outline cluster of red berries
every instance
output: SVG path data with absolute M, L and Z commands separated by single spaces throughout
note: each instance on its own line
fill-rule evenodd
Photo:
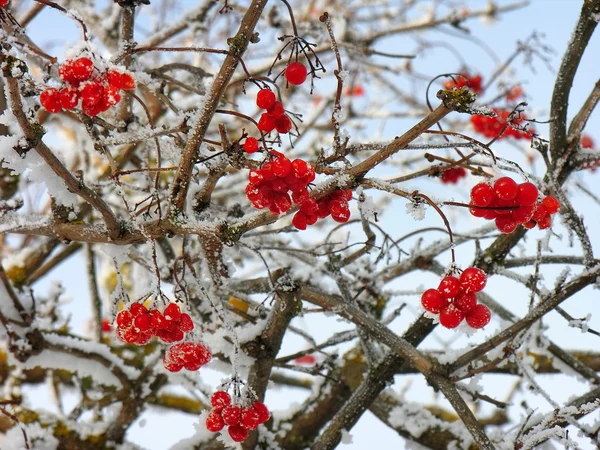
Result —
M 580 144 L 582 148 L 587 149 L 593 149 L 595 145 L 593 139 L 588 135 L 582 135 L 580 140 Z M 585 162 L 581 164 L 580 169 L 591 169 L 592 172 L 595 172 L 597 168 L 600 164 L 600 162 L 596 161 L 588 161 L 590 162 Z
M 559 201 L 554 196 L 547 196 L 538 201 L 539 191 L 533 183 L 527 182 L 519 184 L 509 177 L 501 177 L 495 181 L 493 185 L 489 183 L 480 183 L 474 186 L 471 191 L 470 211 L 473 216 L 495 221 L 497 229 L 504 233 L 512 233 L 520 225 L 528 229 L 533 228 L 537 225 L 542 230 L 550 227 L 552 223 L 551 215 L 556 213 L 560 207 Z
M 249 173 L 249 183 L 246 188 L 246 195 L 255 208 L 260 209 L 268 208 L 274 214 L 286 213 L 292 206 L 292 199 L 296 204 L 301 205 L 310 199 L 307 187 L 315 178 L 315 169 L 302 159 L 296 159 L 291 161 L 280 152 L 270 150 L 269 154 L 272 159 L 262 165 L 261 169 L 251 169 Z M 289 190 L 292 194 L 290 199 Z
M 482 270 L 474 267 L 469 267 L 462 272 L 459 278 L 452 276 L 447 276 L 442 279 L 437 289 L 428 289 L 422 294 L 421 303 L 425 310 L 434 314 L 439 314 L 439 321 L 442 326 L 451 329 L 456 328 L 465 318 L 468 325 L 474 329 L 479 329 L 488 324 L 491 318 L 490 310 L 485 305 L 477 303 L 476 293 L 482 291 L 487 282 L 487 276 Z
M 509 110 L 493 109 L 496 115 L 492 117 L 477 115 L 472 115 L 470 119 L 475 131 L 489 138 L 494 138 L 500 134 L 504 130 L 503 134 L 498 138 L 501 139 L 508 137 L 512 137 L 516 139 L 530 139 L 530 134 L 535 132 L 531 127 L 528 132 L 513 128 L 513 125 L 521 125 L 526 117 L 522 113 L 520 117 L 513 117 L 509 124 L 508 120 L 511 113 Z
M 268 421 L 270 414 L 266 406 L 261 402 L 256 401 L 250 406 L 240 406 L 232 403 L 230 395 L 224 391 L 216 391 L 211 397 L 211 402 L 212 408 L 206 419 L 206 427 L 208 431 L 214 432 L 218 432 L 228 425 L 228 432 L 231 438 L 236 442 L 242 442 L 248 437 L 249 431 L 256 429 L 259 425 Z
M 171 372 L 178 372 L 183 368 L 191 371 L 195 371 L 210 361 L 212 357 L 212 353 L 208 347 L 201 343 L 195 342 L 181 342 L 171 345 L 165 354 L 163 361 L 165 369 Z
M 152 309 L 148 310 L 145 306 L 139 303 L 133 303 L 130 307 L 119 312 L 116 317 L 117 335 L 123 341 L 129 343 L 134 343 L 138 345 L 144 345 L 149 342 L 154 335 L 166 343 L 177 342 L 183 340 L 185 333 L 192 331 L 194 326 L 190 316 L 186 313 L 182 313 L 178 305 L 174 303 L 169 304 L 162 313 L 157 309 Z
M 308 225 L 312 225 L 316 223 L 318 219 L 322 219 L 331 215 L 336 222 L 343 223 L 348 222 L 350 217 L 349 202 L 352 198 L 352 190 L 336 190 L 329 195 L 316 201 L 310 197 L 299 204 L 300 206 L 298 213 L 297 211 L 292 220 L 294 227 L 300 230 L 305 230 Z
M 472 76 L 467 73 L 462 73 L 456 77 L 445 82 L 444 88 L 449 90 L 454 88 L 459 89 L 466 86 L 474 93 L 479 94 L 483 92 L 482 81 L 481 75 L 476 75 Z
M 60 77 L 67 85 L 60 89 L 52 88 L 45 89 L 40 96 L 40 103 L 49 113 L 57 113 L 64 109 L 69 110 L 75 109 L 81 101 L 81 108 L 84 114 L 91 116 L 95 116 L 120 102 L 121 98 L 120 90 L 131 90 L 135 88 L 135 80 L 130 73 L 112 70 L 94 77 L 94 63 L 90 58 L 82 57 L 70 60 L 61 65 L 58 71 Z
M 296 85 L 301 85 L 306 81 L 307 77 L 307 69 L 305 65 L 299 62 L 293 62 L 286 67 L 285 73 L 285 77 L 289 84 Z
M 467 177 L 467 172 L 464 168 L 460 167 L 452 167 L 443 171 L 442 172 L 441 182 L 445 184 L 455 184 L 462 178 Z
M 269 89 L 260 89 L 257 94 L 256 103 L 259 108 L 267 110 L 262 114 L 258 122 L 258 128 L 265 133 L 269 133 L 275 129 L 281 134 L 285 134 L 290 132 L 292 128 L 292 122 L 285 112 L 285 110 L 281 102 L 277 101 L 275 93 Z M 244 147 L 248 153 L 253 153 L 247 150 L 245 146 Z

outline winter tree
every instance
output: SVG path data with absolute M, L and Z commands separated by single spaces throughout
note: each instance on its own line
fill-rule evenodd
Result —
M 600 84 L 583 69 L 600 15 L 600 0 L 533 2 L 575 18 L 558 55 L 540 31 L 526 1 L 411 0 L 311 1 L 281 0 L 114 0 L 0 0 L 1 43 L 0 148 L 0 280 L 0 446 L 4 449 L 301 449 L 366 448 L 470 449 L 600 448 L 600 368 L 597 289 L 600 277 L 597 176 L 600 154 L 594 149 L 594 110 L 600 98 Z M 496 26 L 527 23 L 527 37 L 492 34 Z M 543 77 L 556 80 L 544 86 L 547 102 L 533 95 Z

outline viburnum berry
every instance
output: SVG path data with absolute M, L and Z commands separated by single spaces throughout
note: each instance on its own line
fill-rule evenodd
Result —
M 457 297 L 453 300 L 453 305 L 464 313 L 466 313 L 475 307 L 477 303 L 477 298 L 475 294 L 471 293 L 463 292 Z
M 60 90 L 60 100 L 62 108 L 66 110 L 71 110 L 75 108 L 78 104 L 80 98 L 78 89 L 68 86 Z
M 530 206 L 535 204 L 538 198 L 538 189 L 533 183 L 529 182 L 525 182 L 518 185 L 518 190 L 516 196 L 516 200 L 519 206 Z
M 268 134 L 269 133 L 275 129 L 276 123 L 274 118 L 268 113 L 263 113 L 260 118 L 258 122 L 258 129 Z
M 181 317 L 181 311 L 179 306 L 175 303 L 170 303 L 165 309 L 163 313 L 164 316 L 166 320 L 173 321 L 179 321 Z
M 494 184 L 494 190 L 498 198 L 502 200 L 513 200 L 517 194 L 518 190 L 518 185 L 512 178 L 508 177 L 500 177 Z
M 471 188 L 471 201 L 474 205 L 483 207 L 491 205 L 495 197 L 495 192 L 491 185 L 484 183 L 480 183 Z
M 274 119 L 279 118 L 285 115 L 285 110 L 283 107 L 282 103 L 278 101 L 276 101 L 269 107 L 267 111 Z
M 6 6 L 7 4 L 8 6 L 9 0 L 0 0 L 0 8 L 2 8 Z
M 108 83 L 113 86 L 119 89 L 126 90 L 131 90 L 135 89 L 135 80 L 132 74 L 127 72 L 123 72 L 116 70 L 109 70 L 106 75 Z
M 282 115 L 282 116 L 277 118 L 275 122 L 275 126 L 277 131 L 281 134 L 285 134 L 289 133 L 292 129 L 293 125 L 291 119 L 286 115 Z
M 560 202 L 553 196 L 547 196 L 541 201 L 544 206 L 548 214 L 553 214 L 557 212 L 560 208 Z
M 306 80 L 307 76 L 307 69 L 305 65 L 299 62 L 294 62 L 287 66 L 285 73 L 285 77 L 288 82 L 293 85 L 299 85 L 303 84 Z
M 442 172 L 441 182 L 445 184 L 456 184 L 460 178 L 466 177 L 467 172 L 464 168 L 460 167 L 456 168 L 455 166 L 451 168 L 447 169 Z
M 269 89 L 264 88 L 258 91 L 256 98 L 256 103 L 259 108 L 268 110 L 267 109 L 271 108 L 276 101 L 276 96 L 274 92 Z
M 257 401 L 255 402 L 254 402 L 252 406 L 254 410 L 258 413 L 259 417 L 259 422 L 260 424 L 264 423 L 268 421 L 270 417 L 270 415 L 269 411 L 264 403 Z
M 474 293 L 482 291 L 486 285 L 487 281 L 487 277 L 484 271 L 478 268 L 474 267 L 470 267 L 463 270 L 460 276 L 459 280 L 463 290 L 468 293 Z
M 218 411 L 211 411 L 208 415 L 206 419 L 206 427 L 208 431 L 214 432 L 218 432 L 223 429 L 225 424 L 223 419 L 221 415 Z
M 466 322 L 471 328 L 478 329 L 482 328 L 489 323 L 491 318 L 491 314 L 489 308 L 482 304 L 477 304 L 467 313 L 466 318 Z
M 517 100 L 523 96 L 523 89 L 519 86 L 515 86 L 510 89 L 506 95 L 506 99 L 509 101 L 513 101 Z
M 594 148 L 594 142 L 592 138 L 588 135 L 582 135 L 580 141 L 581 148 L 590 149 Z
M 460 76 L 456 77 L 456 81 L 452 80 L 448 80 L 444 85 L 444 89 L 451 89 L 455 88 L 459 89 L 466 86 L 472 91 L 477 94 L 483 93 L 482 80 L 482 76 L 480 75 L 471 76 L 466 73 L 461 73 Z
M 253 137 L 247 137 L 243 145 L 244 151 L 247 153 L 253 153 L 257 152 L 259 148 L 259 144 L 257 139 Z
M 260 423 L 260 416 L 258 412 L 252 407 L 247 407 L 242 409 L 240 425 L 248 429 L 253 430 L 257 428 Z
M 550 228 L 552 224 L 552 218 L 550 215 L 546 215 L 546 216 L 539 220 L 537 223 L 539 229 L 542 230 Z
M 440 324 L 446 328 L 452 329 L 457 327 L 461 323 L 464 318 L 464 312 L 452 304 L 450 304 L 441 311 L 439 318 Z
M 228 432 L 231 438 L 236 442 L 241 442 L 248 438 L 249 433 L 248 429 L 240 425 L 233 425 L 228 428 Z
M 421 303 L 425 310 L 435 314 L 439 314 L 444 307 L 448 305 L 448 300 L 443 298 L 439 291 L 436 289 L 427 289 L 422 295 L 421 299 Z
M 462 288 L 459 279 L 453 276 L 445 276 L 441 281 L 438 287 L 438 291 L 443 298 L 453 298 L 457 296 L 460 292 Z
M 230 405 L 223 408 L 222 413 L 221 412 L 225 424 L 232 426 L 233 425 L 237 425 L 240 423 L 242 410 L 239 406 Z
M 500 216 L 495 219 L 496 228 L 503 233 L 511 233 L 515 231 L 518 225 L 518 224 L 513 218 L 506 216 Z
M 118 327 L 121 328 L 126 328 L 130 326 L 131 326 L 133 320 L 133 316 L 130 311 L 126 310 L 122 310 L 117 314 L 116 321 Z
M 72 60 L 65 61 L 59 68 L 58 73 L 60 78 L 67 83 L 76 84 L 89 79 L 93 73 L 94 67 L 93 61 L 86 57 L 83 57 Z
M 301 211 L 299 211 L 293 216 L 292 221 L 292 223 L 295 228 L 301 230 L 306 230 L 307 226 L 307 215 Z
M 229 394 L 225 391 L 216 391 L 212 394 L 211 399 L 211 405 L 216 408 L 223 408 L 230 405 L 231 403 L 231 398 Z
M 59 90 L 54 88 L 46 88 L 40 96 L 40 102 L 47 111 L 51 113 L 59 113 L 62 109 L 61 95 Z

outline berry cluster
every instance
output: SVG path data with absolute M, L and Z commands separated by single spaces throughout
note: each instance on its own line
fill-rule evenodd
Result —
M 331 214 L 332 218 L 337 222 L 344 223 L 348 221 L 350 217 L 349 202 L 352 198 L 352 190 L 336 190 L 326 197 L 322 198 L 317 201 L 311 198 L 306 199 L 299 203 L 300 207 L 299 211 L 295 214 L 292 220 L 294 227 L 300 230 L 305 230 L 308 225 L 312 225 L 316 223 L 318 219 L 322 219 L 327 217 Z
M 509 101 L 515 101 L 522 97 L 523 95 L 523 89 L 519 86 L 515 86 L 510 89 L 506 95 L 506 99 Z
M 275 93 L 269 89 L 261 89 L 257 94 L 256 103 L 259 108 L 268 110 L 262 114 L 258 122 L 258 128 L 265 133 L 269 133 L 275 129 L 281 134 L 285 134 L 290 132 L 292 128 L 292 120 L 285 114 L 285 110 L 281 102 L 277 101 Z
M 190 371 L 195 371 L 210 361 L 212 357 L 212 353 L 208 347 L 201 343 L 193 342 L 180 342 L 170 346 L 165 354 L 163 361 L 165 369 L 171 372 L 178 372 L 183 368 L 184 368 Z
M 517 228 L 519 224 L 528 229 L 538 226 L 542 230 L 550 227 L 552 223 L 551 215 L 556 213 L 560 209 L 560 204 L 554 196 L 546 196 L 540 202 L 538 198 L 539 194 L 537 187 L 529 182 L 518 184 L 509 177 L 501 177 L 495 181 L 493 185 L 488 183 L 480 183 L 474 186 L 471 191 L 470 211 L 473 216 L 495 221 L 497 229 L 504 233 L 511 233 Z
M 476 293 L 482 291 L 487 282 L 487 275 L 481 270 L 474 267 L 469 267 L 462 272 L 459 278 L 452 276 L 447 276 L 442 279 L 437 289 L 428 289 L 422 294 L 421 303 L 425 310 L 434 314 L 439 314 L 440 324 L 446 328 L 452 329 L 457 327 L 464 319 L 471 328 L 476 329 L 482 328 L 489 323 L 491 316 L 490 310 L 485 305 L 477 303 Z
M 464 168 L 460 167 L 452 167 L 441 172 L 442 173 L 441 182 L 445 184 L 455 184 L 462 178 L 466 177 L 467 172 Z
M 61 65 L 58 71 L 60 77 L 67 85 L 60 89 L 52 88 L 45 89 L 40 96 L 40 103 L 49 113 L 57 113 L 63 110 L 74 110 L 81 103 L 82 112 L 89 116 L 95 116 L 107 110 L 120 102 L 121 98 L 120 90 L 131 90 L 135 88 L 135 80 L 130 73 L 114 70 L 92 77 L 94 70 L 94 63 L 88 57 L 82 57 L 70 60 Z
M 255 208 L 260 209 L 268 208 L 274 214 L 286 213 L 292 206 L 292 199 L 296 204 L 301 205 L 310 199 L 307 187 L 315 178 L 315 171 L 307 162 L 301 159 L 290 160 L 279 152 L 271 150 L 269 155 L 272 159 L 262 165 L 261 169 L 251 169 L 249 173 L 249 183 L 246 188 L 246 195 Z M 289 190 L 292 194 L 290 199 Z
M 530 139 L 530 134 L 535 132 L 531 127 L 528 132 L 516 129 L 522 126 L 523 120 L 527 118 L 521 114 L 520 117 L 513 117 L 510 122 L 508 122 L 511 111 L 504 109 L 493 109 L 496 115 L 492 117 L 477 115 L 473 115 L 470 119 L 475 131 L 489 138 L 494 138 L 500 134 L 504 130 L 503 134 L 498 138 L 501 139 L 508 137 L 512 137 L 516 139 Z M 515 128 L 512 126 L 518 126 Z
M 481 75 L 476 75 L 472 76 L 467 73 L 461 73 L 460 76 L 455 77 L 455 80 L 451 79 L 445 82 L 444 88 L 449 90 L 454 88 L 459 89 L 466 86 L 474 93 L 479 94 L 483 92 L 482 81 Z
M 117 335 L 122 341 L 139 345 L 145 345 L 154 336 L 156 336 L 166 343 L 171 343 L 183 340 L 184 334 L 193 330 L 194 326 L 190 316 L 186 313 L 182 313 L 178 305 L 173 303 L 169 304 L 165 309 L 163 313 L 156 309 L 152 309 L 148 310 L 145 306 L 139 303 L 133 303 L 130 307 L 119 312 L 116 317 Z
M 232 404 L 230 395 L 224 391 L 216 391 L 211 397 L 211 402 L 212 408 L 206 419 L 206 426 L 208 431 L 215 432 L 220 432 L 227 424 L 230 437 L 236 442 L 242 442 L 247 438 L 250 430 L 254 430 L 261 424 L 265 423 L 269 419 L 270 414 L 266 406 L 261 402 L 256 401 L 250 406 L 243 406 Z

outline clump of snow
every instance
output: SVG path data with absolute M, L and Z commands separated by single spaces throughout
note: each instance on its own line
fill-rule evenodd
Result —
M 353 439 L 351 434 L 345 429 L 342 429 L 341 432 L 341 443 L 345 445 L 351 444 L 353 443 Z

